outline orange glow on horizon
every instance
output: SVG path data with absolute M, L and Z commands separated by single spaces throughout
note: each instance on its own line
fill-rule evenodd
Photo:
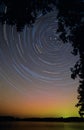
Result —
M 3 114 L 11 115 L 21 117 L 65 117 L 74 116 L 78 116 L 78 112 L 76 107 L 75 109 L 75 103 L 77 102 L 76 97 L 73 103 L 72 101 L 73 101 L 71 97 L 66 98 L 66 95 L 64 98 L 63 95 L 60 95 L 56 97 L 55 96 L 51 97 L 50 95 L 50 97 L 48 96 L 47 98 L 46 94 L 44 95 L 42 95 L 30 98 L 30 99 L 24 97 L 24 98 L 22 97 L 21 99 L 21 96 L 19 101 L 19 97 L 15 96 L 17 97 L 14 99 L 12 99 L 12 98 L 4 103 L 3 101 L 2 105 L 3 104 L 2 108 L 0 112 Z

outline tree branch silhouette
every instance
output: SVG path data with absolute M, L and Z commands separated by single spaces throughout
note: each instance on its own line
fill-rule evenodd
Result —
M 72 71 L 71 78 L 75 79 L 78 75 L 79 79 L 78 96 L 78 102 L 76 106 L 79 107 L 79 113 L 82 118 L 84 115 L 84 49 L 83 45 L 84 41 L 84 1 L 82 0 L 75 0 L 71 1 L 63 0 L 59 0 L 58 4 L 59 14 L 58 13 L 59 25 L 58 32 L 62 32 L 60 36 L 61 40 L 62 38 L 64 42 L 68 41 L 72 44 L 73 48 L 73 55 L 75 55 L 79 54 L 80 58 L 71 70 Z M 70 31 L 69 35 L 66 35 L 67 33 L 65 28 L 69 27 Z
M 4 23 L 5 22 L 10 25 L 16 25 L 17 29 L 17 31 L 21 31 L 24 27 L 26 25 L 30 26 L 35 22 L 37 15 L 39 11 L 43 14 L 44 14 L 51 11 L 52 10 L 51 5 L 51 4 L 55 4 L 55 0 L 32 0 L 34 1 L 28 0 L 0 0 L 0 4 L 4 4 L 5 7 L 4 12 L 1 13 L 0 18 L 0 22 Z

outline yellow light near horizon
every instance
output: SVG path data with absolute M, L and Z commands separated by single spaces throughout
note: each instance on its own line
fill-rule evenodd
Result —
M 5 104 L 4 109 L 2 109 L 3 114 L 5 111 L 5 115 L 7 112 L 9 116 L 10 115 L 22 117 L 65 117 L 74 116 L 78 116 L 78 112 L 76 107 L 75 109 L 75 102 L 76 102 L 75 100 L 72 104 L 72 100 L 69 96 L 69 98 L 66 99 L 68 100 L 63 99 L 63 97 L 60 97 L 60 99 L 56 97 L 56 99 L 46 97 L 42 98 L 44 97 L 37 98 L 37 96 L 34 100 L 34 98 L 30 99 L 25 98 L 27 99 L 18 100 L 17 98 L 16 102 L 14 99 L 15 102 L 12 102 L 14 101 L 10 99 L 9 105 L 7 104 Z

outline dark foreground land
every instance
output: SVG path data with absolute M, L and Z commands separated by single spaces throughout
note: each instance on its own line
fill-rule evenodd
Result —
M 7 121 L 5 122 L 10 121 L 26 121 L 39 122 L 84 122 L 84 118 L 77 117 L 73 117 L 63 118 L 64 117 L 56 118 L 20 118 L 9 116 L 0 116 L 0 122 Z

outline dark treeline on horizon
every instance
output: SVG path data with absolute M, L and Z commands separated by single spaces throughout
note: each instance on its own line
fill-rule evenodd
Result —
M 10 116 L 0 116 L 0 122 L 5 122 L 18 121 L 26 121 L 39 122 L 84 122 L 84 118 L 76 117 L 65 117 L 67 118 L 59 117 L 47 117 L 41 118 L 37 117 L 25 118 L 21 118 Z

